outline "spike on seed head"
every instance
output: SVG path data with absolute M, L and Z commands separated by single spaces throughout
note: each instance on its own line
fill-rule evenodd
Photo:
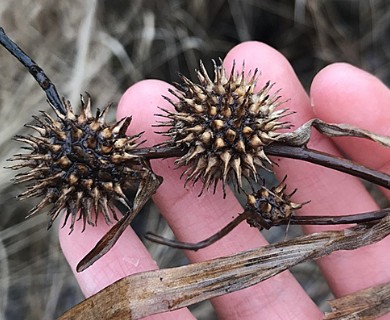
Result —
M 30 182 L 28 189 L 19 196 L 20 200 L 38 196 L 43 196 L 39 203 L 28 212 L 29 217 L 49 205 L 53 205 L 49 212 L 50 217 L 49 228 L 62 210 L 65 210 L 65 224 L 70 218 L 70 227 L 72 232 L 76 220 L 82 218 L 85 227 L 86 223 L 95 226 L 98 212 L 102 212 L 107 223 L 117 218 L 113 209 L 117 200 L 130 210 L 132 205 L 125 195 L 123 190 L 135 187 L 142 177 L 143 172 L 149 168 L 149 164 L 131 152 L 141 143 L 137 141 L 141 135 L 127 136 L 126 131 L 130 124 L 131 117 L 124 118 L 112 125 L 107 125 L 105 119 L 110 106 L 105 107 L 101 113 L 99 109 L 94 117 L 91 111 L 91 99 L 87 93 L 87 99 L 81 98 L 81 111 L 79 116 L 74 113 L 69 101 L 64 101 L 66 114 L 56 112 L 57 120 L 43 111 L 42 117 L 34 117 L 36 123 L 28 126 L 40 134 L 40 137 L 28 136 L 19 136 L 15 138 L 19 141 L 28 144 L 31 150 L 30 154 L 15 155 L 10 161 L 24 161 L 9 168 L 13 169 L 30 168 L 27 172 L 19 173 L 15 178 L 15 183 Z
M 179 166 L 190 166 L 185 172 L 187 179 L 195 182 L 200 179 L 204 184 L 202 190 L 221 181 L 224 189 L 227 183 L 233 180 L 240 189 L 243 177 L 251 183 L 257 179 L 257 172 L 256 167 L 266 167 L 270 162 L 263 150 L 264 146 L 278 140 L 279 135 L 277 130 L 291 127 L 287 122 L 279 122 L 280 119 L 288 114 L 286 109 L 275 110 L 281 103 L 277 94 L 270 93 L 272 86 L 269 82 L 257 92 L 255 91 L 258 75 L 258 70 L 246 74 L 243 68 L 241 72 L 235 71 L 234 64 L 228 78 L 225 69 L 222 65 L 222 60 L 218 65 L 214 60 L 214 80 L 210 78 L 202 62 L 197 74 L 200 84 L 193 83 L 185 77 L 181 76 L 183 83 L 176 86 L 177 90 L 171 92 L 179 101 L 166 100 L 174 106 L 175 112 L 167 111 L 161 116 L 168 119 L 157 126 L 170 128 L 161 134 L 171 137 L 169 141 L 163 143 L 163 145 L 177 147 L 188 151 L 175 162 Z

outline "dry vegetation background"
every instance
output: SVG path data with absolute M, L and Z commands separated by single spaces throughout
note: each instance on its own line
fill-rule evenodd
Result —
M 76 106 L 80 92 L 89 91 L 98 107 L 111 102 L 117 103 L 125 89 L 143 78 L 158 78 L 169 82 L 177 80 L 177 71 L 193 77 L 200 58 L 210 66 L 209 60 L 222 57 L 237 43 L 248 40 L 257 40 L 265 42 L 281 51 L 290 61 L 307 89 L 315 73 L 327 64 L 338 61 L 346 61 L 373 73 L 390 85 L 390 2 L 385 0 L 304 1 L 226 0 L 106 1 L 86 0 L 61 1 L 2 0 L 0 4 L 0 24 L 16 42 L 43 67 L 62 95 L 68 97 Z M 60 251 L 55 226 L 50 232 L 46 231 L 47 221 L 45 213 L 24 221 L 25 214 L 33 206 L 29 201 L 21 202 L 14 199 L 21 189 L 10 182 L 13 174 L 10 170 L 0 169 L 0 314 L 0 319 L 53 319 L 83 299 L 71 272 Z M 31 121 L 31 115 L 47 108 L 44 94 L 28 73 L 4 50 L 0 47 L 0 165 L 7 166 L 5 160 L 19 151 L 19 145 L 11 140 L 14 135 L 24 132 L 23 124 Z M 312 297 L 322 308 L 326 308 L 326 302 L 331 296 L 315 264 L 307 264 L 294 268 L 294 273 Z M 135 228 L 141 234 L 146 230 L 158 230 L 159 234 L 170 231 L 156 214 L 156 210 L 151 204 L 146 213 L 135 221 Z M 162 267 L 185 263 L 185 259 L 180 252 L 159 246 L 150 246 L 151 251 Z M 203 303 L 194 307 L 195 315 L 200 319 L 214 319 L 209 303 Z M 272 241 L 283 239 L 285 232 L 279 229 L 266 234 Z

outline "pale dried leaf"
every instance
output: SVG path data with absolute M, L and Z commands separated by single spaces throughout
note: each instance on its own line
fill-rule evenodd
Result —
M 329 303 L 333 311 L 325 314 L 324 320 L 370 320 L 375 319 L 389 312 L 390 310 L 390 283 L 387 283 L 364 289 L 349 295 L 330 301 Z
M 316 259 L 329 254 L 337 250 L 350 250 L 379 241 L 390 233 L 390 217 L 387 216 L 374 225 L 360 225 L 340 231 L 329 231 L 302 236 L 294 239 L 243 252 L 230 256 L 180 267 L 145 272 L 129 276 L 120 280 L 81 303 L 63 315 L 60 319 L 87 320 L 99 318 L 110 319 L 137 319 L 154 314 L 178 309 L 208 299 L 249 287 L 273 276 L 295 265 L 310 259 Z
M 288 145 L 297 146 L 305 146 L 309 142 L 310 138 L 311 131 L 311 127 L 315 127 L 319 132 L 327 136 L 332 137 L 339 137 L 343 136 L 356 137 L 368 139 L 374 141 L 383 145 L 390 148 L 390 137 L 377 134 L 370 131 L 358 128 L 348 124 L 330 124 L 322 121 L 322 120 L 316 118 L 310 120 L 292 132 L 284 133 L 279 136 L 278 141 L 287 143 Z

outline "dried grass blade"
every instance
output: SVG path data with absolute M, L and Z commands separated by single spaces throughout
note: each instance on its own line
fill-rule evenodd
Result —
M 376 224 L 366 225 L 359 225 L 340 231 L 329 231 L 302 236 L 294 239 L 243 252 L 230 256 L 180 267 L 145 272 L 129 276 L 120 280 L 66 312 L 60 319 L 87 320 L 99 318 L 110 319 L 138 319 L 150 315 L 182 308 L 201 301 L 246 288 L 269 278 L 295 265 L 310 259 L 316 259 L 329 254 L 337 250 L 350 250 L 374 243 L 386 237 L 390 232 L 390 217 L 385 217 Z
M 324 320 L 347 320 L 351 319 L 368 320 L 376 319 L 390 311 L 390 283 L 387 283 L 364 289 L 352 294 L 330 301 L 329 303 L 333 311 L 325 314 Z

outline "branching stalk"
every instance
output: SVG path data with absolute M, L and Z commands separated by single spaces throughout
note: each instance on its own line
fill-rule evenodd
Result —
M 251 217 L 258 220 L 261 219 L 258 223 L 268 230 L 271 226 L 288 225 L 328 225 L 351 224 L 359 224 L 377 221 L 390 214 L 390 208 L 385 209 L 364 213 L 348 215 L 330 216 L 299 216 L 293 215 L 277 222 L 265 220 L 256 212 L 246 210 L 227 225 L 213 235 L 197 243 L 191 243 L 172 240 L 150 232 L 146 233 L 145 238 L 150 241 L 178 249 L 191 250 L 196 251 L 206 247 L 216 242 L 221 239 L 229 233 L 243 221 Z

